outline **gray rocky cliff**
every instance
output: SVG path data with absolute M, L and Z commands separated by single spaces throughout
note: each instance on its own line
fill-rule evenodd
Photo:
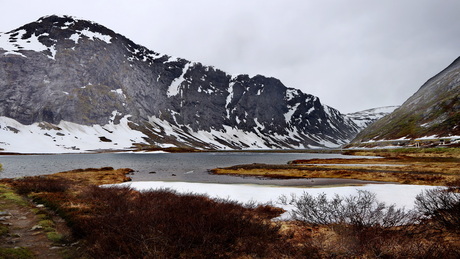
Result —
M 119 123 L 121 118 L 128 117 L 130 127 L 145 134 L 144 143 L 152 146 L 166 144 L 210 149 L 221 148 L 302 148 L 342 145 L 358 133 L 358 128 L 352 121 L 334 109 L 322 104 L 318 98 L 295 89 L 285 87 L 279 80 L 259 75 L 252 77 L 245 75 L 233 76 L 213 67 L 157 53 L 135 43 L 123 36 L 95 23 L 70 17 L 48 16 L 7 33 L 0 34 L 0 116 L 11 118 L 25 125 L 41 122 L 45 122 L 56 125 L 63 121 L 86 125 L 104 125 L 108 123 Z

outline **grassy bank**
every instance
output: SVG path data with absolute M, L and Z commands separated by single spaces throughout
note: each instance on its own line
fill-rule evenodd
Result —
M 348 150 L 343 153 L 348 155 L 371 156 L 379 156 L 383 158 L 355 159 L 318 159 L 300 160 L 292 161 L 286 165 L 271 165 L 261 164 L 239 165 L 223 168 L 217 168 L 210 171 L 215 174 L 244 175 L 259 176 L 273 178 L 335 178 L 354 179 L 371 181 L 392 182 L 407 184 L 432 185 L 448 185 L 460 178 L 460 148 L 413 149 L 379 150 Z

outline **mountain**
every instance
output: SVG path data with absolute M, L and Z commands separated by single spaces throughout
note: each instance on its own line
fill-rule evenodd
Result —
M 377 121 L 358 134 L 353 143 L 384 140 L 407 139 L 412 139 L 433 137 L 435 138 L 455 136 L 460 136 L 460 58 L 457 58 L 453 63 L 423 84 L 419 90 L 407 100 L 397 109 L 387 116 Z
M 357 134 L 358 128 L 353 122 L 338 111 L 321 103 L 319 98 L 285 86 L 277 79 L 263 76 L 230 75 L 214 67 L 154 52 L 99 24 L 66 16 L 47 16 L 9 32 L 0 34 L 0 111 L 1 121 L 0 147 L 7 151 L 21 149 L 20 134 L 22 139 L 39 139 L 48 149 L 85 150 L 89 148 L 125 149 L 133 146 L 164 147 L 189 147 L 205 149 L 307 148 L 336 146 L 346 143 Z
M 369 109 L 357 112 L 345 114 L 347 118 L 351 119 L 356 125 L 358 125 L 361 130 L 365 128 L 374 122 L 389 114 L 399 107 L 400 106 L 383 106 L 385 107 L 381 107 Z

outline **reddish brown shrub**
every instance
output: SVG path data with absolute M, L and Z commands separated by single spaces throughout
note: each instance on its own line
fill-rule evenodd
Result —
M 13 182 L 13 185 L 19 194 L 28 194 L 34 192 L 64 192 L 70 187 L 71 183 L 70 181 L 62 178 L 37 177 L 24 177 L 26 178 L 19 179 Z
M 80 219 L 79 224 L 86 237 L 89 254 L 94 257 L 108 257 L 115 258 L 119 257 L 140 258 L 162 257 L 175 258 L 226 258 L 247 255 L 261 257 L 289 252 L 289 249 L 279 250 L 287 245 L 282 242 L 283 238 L 278 232 L 279 227 L 257 216 L 253 209 L 246 208 L 237 202 L 227 201 L 214 201 L 205 196 L 200 196 L 189 194 L 179 194 L 170 190 L 159 190 L 133 194 L 132 190 L 128 188 L 103 188 L 95 187 L 83 194 L 94 203 L 93 215 Z

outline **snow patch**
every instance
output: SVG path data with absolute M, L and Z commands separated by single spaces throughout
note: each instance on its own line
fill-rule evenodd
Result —
M 59 124 L 47 129 L 43 128 L 41 123 L 36 123 L 29 125 L 24 125 L 10 118 L 0 116 L 0 147 L 8 152 L 29 153 L 80 153 L 87 152 L 92 150 L 105 149 L 119 150 L 131 148 L 134 143 L 145 143 L 143 137 L 147 137 L 142 133 L 131 129 L 128 125 L 128 116 L 123 117 L 118 125 L 111 122 L 105 125 L 95 125 L 89 126 L 76 124 L 71 122 L 61 121 Z M 111 115 L 118 115 L 116 111 Z M 105 141 L 102 141 L 102 136 Z
M 291 120 L 292 116 L 295 112 L 299 106 L 301 104 L 299 103 L 296 104 L 292 107 L 290 108 L 288 112 L 284 114 L 285 119 L 286 123 L 289 123 Z
M 125 99 L 127 98 L 122 89 L 120 88 L 118 89 L 109 91 L 111 92 L 119 95 L 125 98 Z
M 94 32 L 88 29 L 83 29 L 85 30 L 80 31 L 81 35 L 83 35 L 94 41 L 96 39 L 103 41 L 109 44 L 111 43 L 112 36 L 106 35 L 96 32 Z
M 24 34 L 27 34 L 26 30 L 22 29 L 22 30 L 10 32 L 11 33 L 0 33 L 0 48 L 6 51 L 3 55 L 19 55 L 25 57 L 27 56 L 19 51 L 27 50 L 39 52 L 49 50 L 48 47 L 43 44 L 38 40 L 38 36 L 32 34 L 30 38 L 23 39 Z
M 281 207 L 288 212 L 282 215 L 281 219 L 289 219 L 291 211 L 295 208 L 291 205 L 281 205 L 276 203 L 281 196 L 291 197 L 292 194 L 298 197 L 305 193 L 315 196 L 324 193 L 328 198 L 332 198 L 336 194 L 342 196 L 356 195 L 359 190 L 374 192 L 378 201 L 384 202 L 388 205 L 394 204 L 398 208 L 413 209 L 415 205 L 414 203 L 416 195 L 425 190 L 437 188 L 436 186 L 410 185 L 384 184 L 372 184 L 361 186 L 328 187 L 320 188 L 285 187 L 279 186 L 274 187 L 270 186 L 239 184 L 225 184 L 203 183 L 179 182 L 147 181 L 140 181 L 136 182 L 130 182 L 114 185 L 116 186 L 128 186 L 140 191 L 145 191 L 163 188 L 169 188 L 177 191 L 180 193 L 191 193 L 208 195 L 212 198 L 219 198 L 235 200 L 241 203 L 255 202 L 264 204 L 270 203 L 276 206 Z M 113 185 L 104 185 L 108 187 Z
M 167 95 L 169 97 L 176 96 L 180 91 L 180 84 L 185 80 L 184 76 L 187 71 L 192 64 L 191 63 L 187 63 L 184 67 L 182 73 L 178 78 L 174 79 L 169 87 L 168 86 Z

